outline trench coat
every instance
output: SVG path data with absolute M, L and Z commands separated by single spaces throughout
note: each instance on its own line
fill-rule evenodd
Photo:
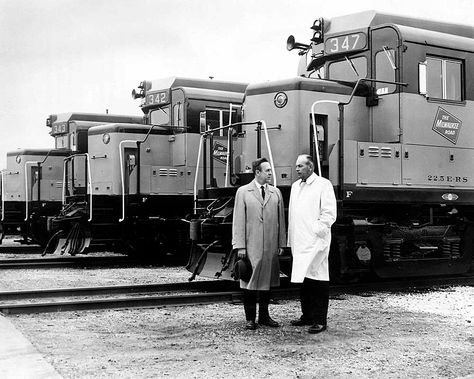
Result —
M 313 173 L 305 182 L 298 180 L 292 185 L 290 197 L 289 214 L 288 245 L 292 248 L 293 262 L 291 278 L 291 282 L 299 283 L 303 282 L 305 277 L 315 280 L 329 281 L 329 264 L 328 259 L 331 240 L 331 225 L 335 222 L 337 215 L 337 206 L 333 187 L 330 181 Z
M 253 180 L 252 182 L 239 188 L 236 194 L 234 206 L 232 243 L 233 249 L 245 248 L 247 255 L 252 267 L 252 276 L 248 282 L 240 280 L 240 287 L 249 290 L 268 290 L 272 287 L 280 286 L 278 248 L 286 246 L 286 234 L 283 199 L 280 190 L 273 186 L 267 185 L 264 201 Z

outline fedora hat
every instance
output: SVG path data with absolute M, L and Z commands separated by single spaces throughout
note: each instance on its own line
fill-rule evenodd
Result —
M 235 279 L 239 280 L 239 279 L 244 281 L 247 282 L 249 281 L 252 275 L 252 267 L 250 262 L 248 259 L 244 258 L 245 259 L 238 259 L 235 264 L 234 267 L 234 275 Z

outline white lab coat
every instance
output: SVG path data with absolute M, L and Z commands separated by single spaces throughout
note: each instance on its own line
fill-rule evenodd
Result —
M 313 173 L 304 183 L 300 179 L 293 183 L 290 196 L 289 211 L 288 245 L 291 247 L 293 259 L 291 282 L 302 283 L 305 277 L 315 280 L 329 281 L 329 266 L 328 259 L 331 240 L 331 225 L 335 222 L 337 215 L 337 206 L 333 187 L 330 181 Z

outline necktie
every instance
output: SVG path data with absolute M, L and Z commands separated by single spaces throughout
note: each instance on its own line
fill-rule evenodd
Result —
M 261 188 L 262 198 L 265 199 L 265 190 L 264 186 L 261 186 Z

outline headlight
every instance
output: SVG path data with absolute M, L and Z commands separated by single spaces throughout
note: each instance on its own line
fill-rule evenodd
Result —
M 17 155 L 16 157 L 16 161 L 19 165 L 21 161 L 21 156 L 19 155 Z
M 108 144 L 110 141 L 110 135 L 108 133 L 104 133 L 106 134 L 103 134 L 102 139 L 104 144 Z
M 287 95 L 283 92 L 280 92 L 276 94 L 274 98 L 274 103 L 277 108 L 282 108 L 287 104 L 288 100 L 288 99 Z

